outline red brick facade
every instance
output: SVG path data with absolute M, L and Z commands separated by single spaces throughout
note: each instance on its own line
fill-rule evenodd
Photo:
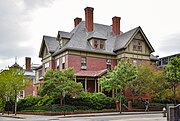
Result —
M 119 60 L 123 60 L 125 61 L 129 58 L 132 63 L 135 63 L 151 65 L 150 55 L 154 50 L 150 44 L 142 31 L 141 27 L 138 27 L 129 31 L 125 33 L 121 36 L 120 23 L 121 18 L 116 16 L 112 18 L 112 26 L 97 24 L 93 22 L 93 12 L 94 8 L 88 7 L 84 9 L 85 11 L 85 22 L 80 18 L 74 18 L 74 24 L 75 28 L 70 32 L 65 32 L 59 31 L 57 37 L 49 37 L 43 38 L 43 43 L 41 47 L 39 57 L 41 57 L 43 62 L 42 67 L 42 75 L 44 75 L 47 70 L 47 65 L 49 69 L 56 69 L 61 70 L 69 68 L 74 68 L 75 76 L 76 76 L 75 81 L 82 83 L 85 91 L 92 92 L 102 92 L 101 86 L 99 86 L 97 81 L 100 77 L 106 73 L 108 69 L 113 70 L 116 65 L 117 65 Z M 43 51 L 45 47 L 52 51 L 48 55 L 43 55 Z M 126 90 L 125 93 L 126 96 L 129 100 L 132 96 L 130 90 Z M 52 45 L 59 45 L 59 51 L 57 48 L 53 48 Z M 139 50 L 134 49 L 134 47 L 139 47 Z M 148 93 L 144 98 L 149 98 Z M 45 43 L 44 41 L 49 41 L 49 43 Z M 111 94 L 106 94 L 112 96 L 112 92 Z M 138 45 L 136 44 L 138 39 Z

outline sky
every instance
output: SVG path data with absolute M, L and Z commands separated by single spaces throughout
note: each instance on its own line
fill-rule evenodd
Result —
M 180 0 L 0 0 L 0 69 L 3 69 L 14 64 L 15 63 L 15 59 L 17 56 L 17 62 L 19 65 L 24 67 L 25 61 L 25 57 L 31 57 L 31 62 L 34 64 L 41 64 L 41 59 L 38 57 L 43 35 L 54 36 L 56 38 L 58 31 L 65 31 L 70 32 L 74 27 L 74 18 L 79 17 L 85 20 L 84 8 L 88 6 L 94 8 L 94 22 L 103 24 L 108 25 L 112 25 L 112 17 L 117 16 L 121 17 L 120 27 L 122 32 L 128 31 L 140 25 L 155 51 L 153 54 L 162 57 L 167 56 L 173 54 L 180 53 L 180 6 Z

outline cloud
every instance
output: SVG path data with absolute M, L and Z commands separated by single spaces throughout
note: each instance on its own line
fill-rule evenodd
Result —
M 159 45 L 158 49 L 157 47 L 158 51 L 160 51 L 162 54 L 162 56 L 167 56 L 173 54 L 179 53 L 180 49 L 180 33 L 173 33 L 175 34 L 171 34 L 167 36 L 165 36 L 167 37 L 163 39 L 158 43 Z
M 30 28 L 31 24 L 33 11 L 43 7 L 47 7 L 51 5 L 51 3 L 55 0 L 20 0 L 16 1 L 8 0 L 1 0 L 0 3 L 0 44 L 0 59 L 1 65 L 3 62 L 4 64 L 7 59 L 14 58 L 15 56 L 22 57 L 30 55 L 33 56 L 33 55 L 37 55 L 34 50 L 34 48 L 30 45 L 23 47 L 21 46 L 23 42 L 24 43 L 30 43 L 30 42 L 32 38 L 32 33 L 29 28 Z
M 23 0 L 26 10 L 30 10 L 35 9 L 41 7 L 46 7 L 50 6 L 53 2 L 55 0 Z

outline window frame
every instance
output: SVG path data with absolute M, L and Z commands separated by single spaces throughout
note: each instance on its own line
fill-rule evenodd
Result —
M 87 68 L 87 58 L 85 57 L 81 57 L 81 68 L 82 70 L 86 70 Z

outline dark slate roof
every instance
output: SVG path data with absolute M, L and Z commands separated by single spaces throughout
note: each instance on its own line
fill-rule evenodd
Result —
M 85 27 L 85 22 L 83 21 L 79 23 L 79 24 L 74 30 L 69 33 L 72 34 L 70 41 L 63 47 L 61 49 L 54 53 L 54 55 L 58 54 L 63 51 L 67 49 L 71 49 L 76 50 L 86 51 L 98 53 L 101 53 L 115 55 L 115 53 L 113 51 L 115 41 L 116 37 L 112 31 L 112 27 L 110 26 L 94 23 L 94 32 L 86 32 Z M 91 37 L 89 36 L 94 36 L 102 39 L 106 39 L 105 49 L 94 49 L 90 44 L 88 40 Z
M 54 53 L 58 48 L 59 44 L 55 37 L 45 36 L 44 34 L 43 38 L 40 50 L 39 55 L 39 57 L 42 57 L 42 53 L 44 45 L 45 44 L 49 53 Z
M 57 55 L 62 52 L 68 49 L 83 51 L 90 52 L 106 54 L 112 55 L 116 55 L 115 51 L 119 50 L 120 49 L 126 48 L 129 43 L 137 32 L 140 31 L 141 31 L 145 38 L 147 43 L 153 53 L 154 50 L 149 42 L 146 37 L 141 28 L 142 27 L 137 27 L 127 32 L 124 33 L 120 32 L 122 33 L 118 36 L 115 35 L 112 31 L 112 26 L 99 24 L 98 23 L 94 23 L 94 31 L 92 32 L 86 32 L 85 26 L 85 22 L 83 21 L 82 21 L 70 32 L 68 32 L 58 31 L 58 36 L 56 37 L 63 38 L 68 38 L 69 40 L 69 42 L 67 44 L 60 48 L 58 42 L 55 37 L 44 36 L 43 39 L 44 40 L 49 52 L 53 52 L 53 56 Z M 105 49 L 94 49 L 90 44 L 89 39 L 91 38 L 97 38 L 102 39 L 107 42 L 105 42 Z M 41 50 L 42 52 L 42 47 Z
M 55 52 L 55 51 L 58 47 L 59 44 L 55 37 L 45 36 L 44 35 L 44 40 L 46 45 L 49 52 Z
M 69 38 L 70 40 L 71 36 L 71 33 L 62 31 L 58 31 L 58 35 L 62 38 Z
M 23 69 L 20 65 L 15 62 L 15 64 L 14 64 L 9 68 L 14 68 Z
M 125 48 L 126 45 L 131 39 L 138 29 L 140 27 L 136 27 L 138 28 L 135 28 L 118 36 L 115 43 L 114 50 L 115 51 L 119 50 L 120 49 Z
M 158 56 L 154 56 L 153 54 L 150 54 L 150 59 L 154 61 L 158 61 L 159 60 Z
M 106 40 L 107 39 L 103 34 L 96 32 L 91 32 L 89 33 L 87 38 L 89 39 L 94 38 L 98 38 Z

